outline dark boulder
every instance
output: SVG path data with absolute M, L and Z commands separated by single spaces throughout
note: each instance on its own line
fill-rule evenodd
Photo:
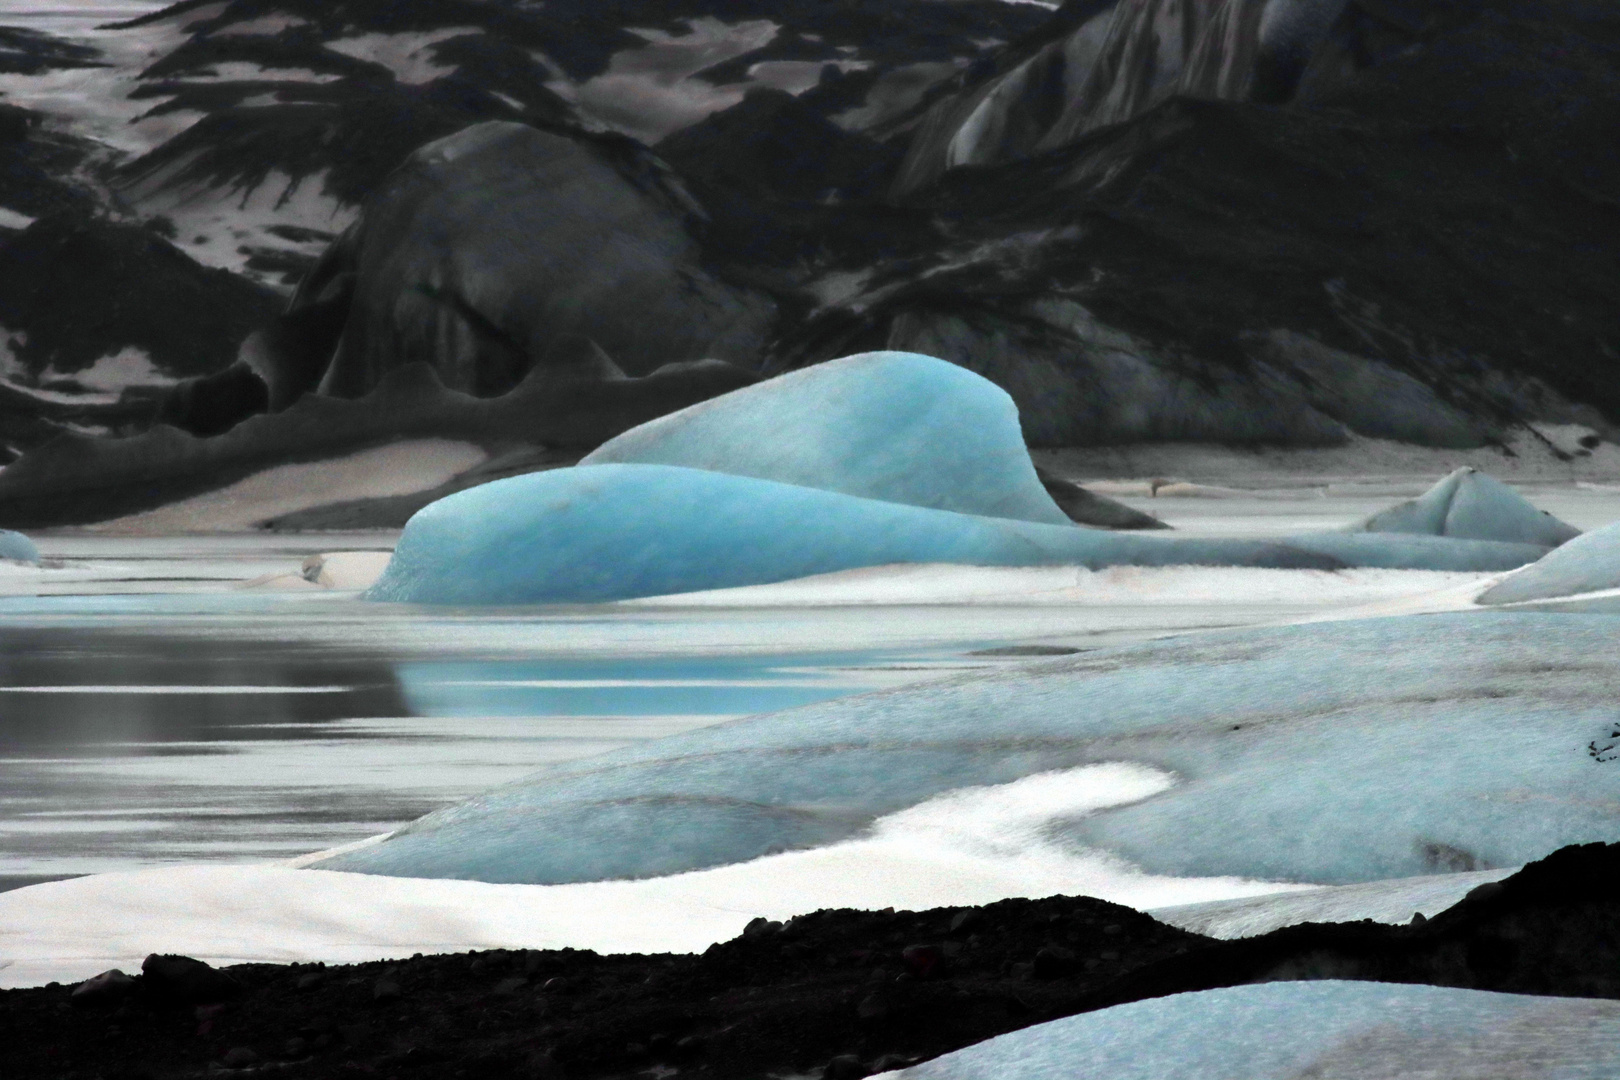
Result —
M 243 987 L 236 978 L 201 961 L 185 956 L 165 954 L 151 954 L 142 963 L 143 989 L 157 1000 L 177 1005 L 207 1005 L 231 1001 L 243 995 Z
M 1075 482 L 1054 475 L 1037 465 L 1037 476 L 1052 499 L 1069 518 L 1079 524 L 1110 529 L 1164 529 L 1170 527 L 1157 518 L 1119 502 L 1091 492 Z
M 472 127 L 419 149 L 367 203 L 361 217 L 298 288 L 286 315 L 336 327 L 338 309 L 348 308 L 328 362 L 322 364 L 325 340 L 308 334 L 296 350 L 268 344 L 272 399 L 294 396 L 277 381 L 318 376 L 321 393 L 351 398 L 372 390 L 388 371 L 414 362 L 429 364 L 447 387 L 483 397 L 505 393 L 522 380 L 565 334 L 590 338 L 631 375 L 644 375 L 664 364 L 715 358 L 753 366 L 775 309 L 766 296 L 719 279 L 707 266 L 699 237 L 703 213 L 657 159 L 629 140 L 492 122 Z

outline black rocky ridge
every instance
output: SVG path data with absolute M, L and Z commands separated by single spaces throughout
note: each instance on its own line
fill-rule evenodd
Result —
M 1145 998 L 1258 982 L 1327 978 L 1427 984 L 1515 993 L 1620 998 L 1620 846 L 1594 844 L 1562 849 L 1499 883 L 1480 886 L 1450 910 L 1406 926 L 1360 923 L 1298 925 L 1246 940 L 1216 941 L 1176 929 L 1130 909 L 1090 898 L 1058 897 L 920 912 L 824 910 L 779 923 L 756 919 L 740 937 L 696 955 L 603 955 L 582 951 L 501 950 L 352 965 L 244 965 L 218 971 L 189 958 L 153 954 L 138 975 L 102 975 L 83 984 L 0 992 L 0 1061 L 7 1077 L 69 1080 L 220 1075 L 618 1078 L 645 1075 L 733 1078 L 792 1075 L 841 1080 L 901 1066 L 1036 1023 Z

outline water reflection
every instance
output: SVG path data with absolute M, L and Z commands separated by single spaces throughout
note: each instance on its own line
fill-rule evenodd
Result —
M 99 629 L 75 625 L 0 626 L 0 887 L 40 878 L 202 858 L 287 857 L 381 832 L 466 795 L 517 777 L 546 762 L 603 752 L 636 740 L 661 737 L 737 715 L 817 701 L 897 679 L 872 672 L 878 653 L 690 656 L 514 655 L 509 637 L 493 656 L 464 642 L 442 659 L 423 659 L 414 647 L 405 658 L 371 644 L 349 648 L 330 640 L 246 638 L 242 622 L 211 633 L 121 626 Z
M 402 716 L 409 711 L 392 667 L 386 661 L 272 642 L 243 644 L 198 638 L 32 629 L 0 630 L 0 753 L 9 758 L 19 755 L 131 755 L 198 752 L 197 744 L 311 738 L 315 726 L 358 717 Z

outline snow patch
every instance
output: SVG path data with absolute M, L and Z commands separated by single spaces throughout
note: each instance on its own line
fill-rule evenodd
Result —
M 747 83 L 718 86 L 693 76 L 707 68 L 765 46 L 775 38 L 780 26 L 768 20 L 748 20 L 730 25 L 710 15 L 687 21 L 691 31 L 680 36 L 656 29 L 626 28 L 649 43 L 644 47 L 614 54 L 607 71 L 577 85 L 552 86 L 597 121 L 650 143 L 741 101 L 750 87 Z
M 452 38 L 482 34 L 481 28 L 474 26 L 440 28 L 432 31 L 389 34 L 373 32 L 324 42 L 326 48 L 360 60 L 372 62 L 388 68 L 399 82 L 410 85 L 421 85 L 453 72 L 456 66 L 438 63 L 431 55 L 431 46 Z

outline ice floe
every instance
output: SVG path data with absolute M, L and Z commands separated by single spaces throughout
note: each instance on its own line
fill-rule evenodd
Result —
M 1414 534 L 1533 544 L 1551 548 L 1579 536 L 1581 531 L 1536 508 L 1510 487 L 1468 466 L 1452 472 L 1419 498 L 1391 506 L 1351 528 L 1357 532 Z
M 1517 865 L 1566 844 L 1610 838 L 1620 811 L 1620 775 L 1586 750 L 1610 731 L 1620 665 L 1611 646 L 1620 618 L 1476 612 L 1213 633 L 849 698 L 728 723 L 582 761 L 564 763 L 416 821 L 380 845 L 331 860 L 330 869 L 509 882 L 564 882 L 658 875 L 748 860 L 772 850 L 815 847 L 859 835 L 873 820 L 956 789 L 1105 761 L 1137 762 L 1176 776 L 1174 787 L 1143 801 L 1051 825 L 1064 842 L 1117 856 L 1151 873 L 1335 884 Z

